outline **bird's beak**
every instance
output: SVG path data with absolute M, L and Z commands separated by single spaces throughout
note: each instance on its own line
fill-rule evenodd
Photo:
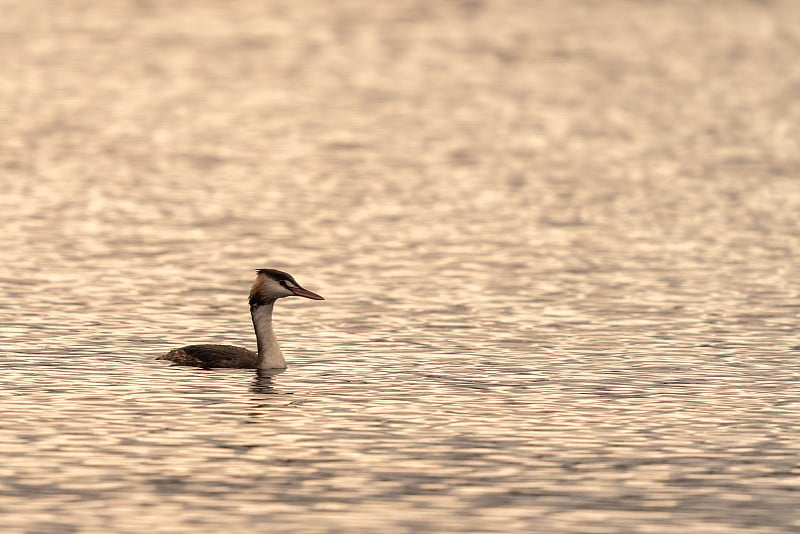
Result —
M 322 296 L 300 287 L 294 287 L 290 288 L 290 290 L 295 296 L 299 296 L 307 298 L 314 300 L 326 300 Z

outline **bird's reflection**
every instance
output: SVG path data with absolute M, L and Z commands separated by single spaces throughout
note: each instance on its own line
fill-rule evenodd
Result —
M 258 369 L 249 390 L 253 393 L 274 395 L 287 394 L 276 389 L 276 385 L 274 381 L 274 377 L 279 374 L 283 373 L 286 369 Z

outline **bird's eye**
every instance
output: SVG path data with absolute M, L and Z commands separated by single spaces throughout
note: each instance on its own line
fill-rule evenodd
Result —
M 290 280 L 283 280 L 279 283 L 285 287 L 287 288 L 291 288 L 296 287 Z

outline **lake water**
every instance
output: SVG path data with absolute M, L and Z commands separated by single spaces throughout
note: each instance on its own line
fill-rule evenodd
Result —
M 794 2 L 386 2 L 131 2 L 59 3 L 34 1 L 4 5 L 0 28 L 3 67 L 0 73 L 0 353 L 0 520 L 4 532 L 44 533 L 239 532 L 360 532 L 737 533 L 800 531 L 800 335 L 800 69 L 800 7 Z M 250 370 L 200 370 L 153 360 L 171 348 L 192 343 L 227 343 L 255 348 L 246 295 L 258 267 L 283 268 L 327 301 L 284 299 L 275 307 L 276 330 L 290 368 L 275 377 Z

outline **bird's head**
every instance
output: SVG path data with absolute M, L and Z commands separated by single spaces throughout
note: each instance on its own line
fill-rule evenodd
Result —
M 274 269 L 258 269 L 256 278 L 251 288 L 249 300 L 251 306 L 258 306 L 272 302 L 279 298 L 294 296 L 298 296 L 316 300 L 325 300 L 322 296 L 305 289 L 299 285 L 295 279 L 288 273 Z

